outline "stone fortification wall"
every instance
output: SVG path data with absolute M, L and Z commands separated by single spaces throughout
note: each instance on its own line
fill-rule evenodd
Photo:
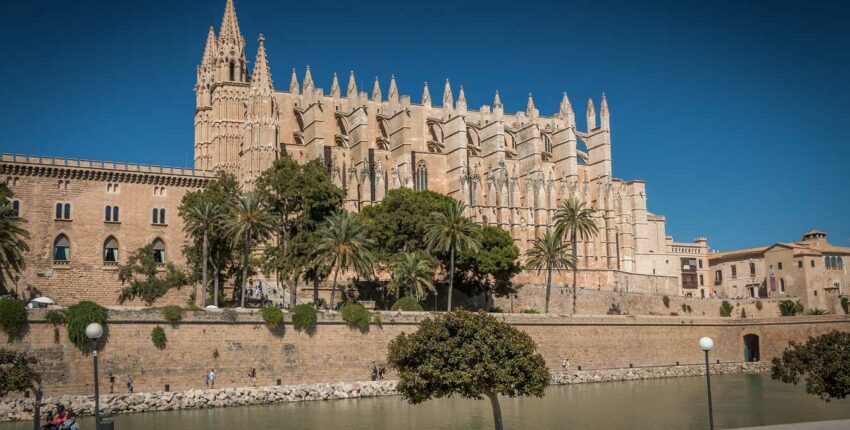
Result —
M 382 313 L 382 326 L 373 325 L 365 332 L 350 329 L 336 314 L 323 314 L 312 334 L 294 330 L 288 320 L 283 330 L 270 331 L 257 312 L 241 311 L 234 322 L 222 311 L 187 313 L 182 322 L 173 326 L 163 320 L 159 311 L 110 310 L 106 342 L 100 353 L 100 382 L 104 392 L 109 392 L 109 374 L 115 375 L 115 391 L 123 392 L 126 376 L 132 375 L 138 392 L 163 390 L 166 384 L 173 390 L 197 389 L 203 387 L 203 375 L 211 368 L 217 369 L 217 387 L 239 387 L 251 385 L 247 372 L 256 367 L 258 385 L 295 384 L 357 381 L 367 379 L 372 362 L 384 362 L 388 342 L 400 333 L 413 331 L 429 313 Z M 531 335 L 552 370 L 559 370 L 563 360 L 569 359 L 572 368 L 597 369 L 701 363 L 702 353 L 696 345 L 700 336 L 711 336 L 717 342 L 712 357 L 726 363 L 744 361 L 744 334 L 757 334 L 760 340 L 760 358 L 765 361 L 781 352 L 790 340 L 800 341 L 831 330 L 850 330 L 850 317 L 832 315 L 745 320 L 728 318 L 655 317 L 608 316 L 604 317 L 561 317 L 495 314 Z M 30 322 L 26 337 L 7 346 L 36 353 L 42 360 L 47 395 L 92 393 L 92 359 L 75 348 L 67 339 L 66 329 L 62 328 L 59 343 L 54 343 L 53 326 L 44 320 L 44 310 L 30 312 Z M 151 343 L 151 329 L 162 326 L 167 336 L 167 347 L 161 351 Z

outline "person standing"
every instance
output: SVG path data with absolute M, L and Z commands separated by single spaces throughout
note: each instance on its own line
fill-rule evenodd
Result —
M 73 411 L 68 412 L 68 419 L 62 423 L 59 430 L 80 430 L 80 427 L 77 422 L 77 414 Z
M 252 384 L 256 384 L 256 370 L 255 368 L 251 368 L 248 373 L 249 378 Z
M 209 375 L 208 373 L 204 373 L 203 381 L 205 389 L 209 389 Z
M 115 377 L 111 372 L 109 375 L 110 388 L 109 391 L 110 394 L 114 394 L 115 378 Z
M 215 373 L 214 369 L 211 369 L 208 375 L 209 384 L 210 388 L 214 389 L 215 381 Z
M 131 375 L 128 375 L 127 378 L 126 382 L 128 393 L 134 393 L 134 383 L 133 379 Z

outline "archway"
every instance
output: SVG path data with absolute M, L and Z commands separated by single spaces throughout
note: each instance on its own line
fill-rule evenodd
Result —
M 760 361 L 759 336 L 755 334 L 747 334 L 743 336 L 744 344 L 744 362 L 755 362 Z

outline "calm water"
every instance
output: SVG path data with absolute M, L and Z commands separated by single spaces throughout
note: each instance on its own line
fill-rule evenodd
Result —
M 122 415 L 116 417 L 116 430 L 176 429 L 185 430 L 232 429 L 278 429 L 283 428 L 307 430 L 345 429 L 349 430 L 448 429 L 476 430 L 493 428 L 489 402 L 452 399 L 433 400 L 417 406 L 409 405 L 398 397 L 385 398 L 324 401 L 199 410 L 159 412 Z M 543 399 L 501 399 L 506 429 L 549 429 L 707 429 L 707 410 L 704 378 L 694 377 L 662 380 L 574 385 L 551 387 Z M 725 375 L 712 377 L 716 427 L 721 429 L 748 426 L 839 419 L 850 419 L 850 399 L 826 403 L 805 393 L 803 387 L 778 383 L 763 375 Z M 0 430 L 31 429 L 31 423 L 0 424 Z M 82 430 L 93 428 L 93 419 L 83 419 Z

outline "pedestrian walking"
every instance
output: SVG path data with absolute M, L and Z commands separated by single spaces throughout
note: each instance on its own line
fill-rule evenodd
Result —
M 205 389 L 209 389 L 209 374 L 205 372 L 204 374 L 203 381 Z
M 210 388 L 214 388 L 215 382 L 215 373 L 214 369 L 211 369 L 208 375 L 209 385 Z
M 126 382 L 128 393 L 133 393 L 134 391 L 134 383 L 133 379 L 131 375 L 128 375 L 126 381 Z
M 109 378 L 110 386 L 109 393 L 112 394 L 114 393 L 115 380 L 115 376 L 111 373 L 109 374 Z
M 375 362 L 372 362 L 371 373 L 371 379 L 372 381 L 376 381 L 378 377 L 378 371 L 377 366 Z
M 256 370 L 255 368 L 251 368 L 248 373 L 249 378 L 252 384 L 255 384 L 256 382 Z

